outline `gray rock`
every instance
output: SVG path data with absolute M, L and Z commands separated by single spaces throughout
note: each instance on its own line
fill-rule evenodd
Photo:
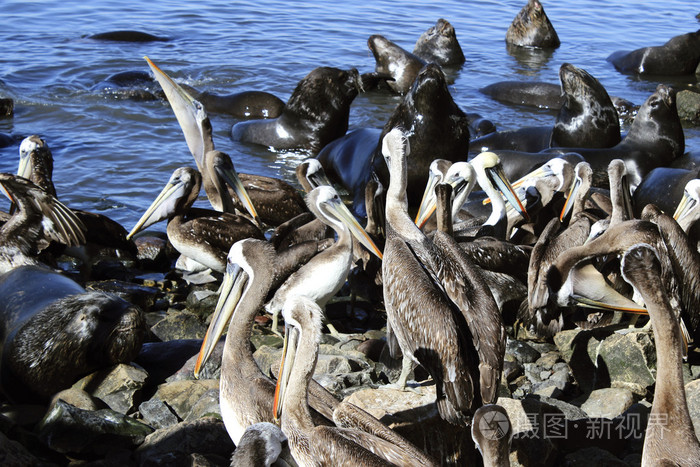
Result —
M 540 352 L 535 349 L 530 345 L 522 341 L 515 340 L 508 338 L 506 348 L 506 353 L 512 355 L 522 364 L 535 362 L 541 356 Z
M 105 402 L 111 409 L 124 414 L 134 411 L 136 406 L 139 402 L 140 392 L 149 374 L 145 370 L 132 364 L 118 364 L 116 366 L 95 372 L 78 381 L 74 386 L 84 390 L 89 394 Z
M 207 288 L 198 287 L 190 292 L 186 299 L 186 305 L 188 310 L 201 317 L 206 317 L 212 314 L 218 301 L 218 291 Z
M 153 432 L 152 428 L 138 421 L 110 409 L 104 409 L 96 411 L 88 411 L 79 409 L 59 400 L 52 409 L 39 424 L 37 428 L 40 437 L 50 449 L 62 453 L 85 453 L 101 455 L 119 449 L 132 449 L 142 443 L 148 434 Z
M 92 396 L 80 387 L 75 387 L 81 383 L 80 382 L 68 389 L 61 391 L 53 396 L 48 409 L 50 411 L 59 399 L 75 407 L 85 410 L 95 410 L 107 408 L 107 404 L 104 402 Z
M 510 382 L 516 378 L 524 374 L 524 369 L 522 365 L 516 361 L 504 361 L 503 380 Z
M 283 338 L 277 335 L 273 334 L 253 334 L 250 339 L 254 349 L 259 349 L 264 346 L 268 346 L 274 349 L 278 349 L 282 348 L 283 344 Z
M 696 434 L 700 434 L 700 380 L 696 380 L 688 383 L 685 386 L 688 408 L 694 427 Z
M 139 411 L 145 423 L 157 429 L 166 428 L 175 425 L 181 421 L 173 411 L 162 401 L 158 399 L 152 399 L 142 403 L 139 407 Z
M 205 392 L 194 405 L 185 419 L 187 421 L 205 417 L 210 417 L 221 418 L 221 413 L 219 401 L 219 388 L 215 389 L 211 389 Z
M 552 370 L 555 364 L 561 361 L 561 356 L 559 352 L 553 351 L 549 351 L 551 352 L 543 353 L 541 356 L 535 363 L 542 368 L 546 370 Z
M 590 418 L 614 418 L 624 413 L 634 402 L 634 395 L 628 389 L 622 388 L 603 388 L 592 391 L 581 405 L 581 409 L 585 411 Z
M 682 120 L 686 120 L 700 125 L 700 93 L 689 90 L 680 90 L 676 96 L 676 101 L 679 118 Z
M 191 411 L 194 406 L 208 390 L 219 390 L 219 380 L 181 380 L 165 383 L 160 385 L 152 399 L 156 399 L 160 400 L 170 407 L 180 419 L 184 420 Z
M 181 311 L 169 311 L 163 319 L 151 327 L 151 332 L 162 341 L 166 341 L 180 339 L 203 339 L 207 329 L 207 325 L 195 314 L 186 310 Z
M 10 439 L 0 431 L 0 465 L 9 466 L 30 466 L 51 465 L 41 461 L 26 449 L 23 445 L 16 441 Z
M 212 456 L 229 460 L 234 449 L 234 446 L 221 420 L 211 417 L 182 422 L 174 426 L 156 431 L 147 437 L 145 441 L 136 450 L 136 455 L 140 466 L 192 465 L 193 455 L 198 454 L 209 460 Z M 203 460 L 198 457 L 200 463 Z
M 274 348 L 267 346 L 262 346 L 254 352 L 253 356 L 258 366 L 264 374 L 269 376 L 273 374 L 270 368 L 274 366 L 278 367 L 280 363 L 282 354 L 282 348 Z

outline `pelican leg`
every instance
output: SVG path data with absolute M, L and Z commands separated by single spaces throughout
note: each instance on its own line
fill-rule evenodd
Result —
M 340 333 L 337 330 L 328 320 L 325 324 L 329 331 L 332 336 L 342 341 Z
M 389 389 L 398 389 L 402 391 L 410 391 L 420 393 L 418 390 L 407 386 L 407 380 L 415 366 L 414 362 L 404 353 L 402 360 L 402 370 L 400 375 L 396 382 L 388 384 L 382 387 Z
M 279 312 L 273 312 L 272 315 L 272 322 L 271 329 L 272 333 L 280 337 L 285 337 L 278 330 L 278 328 Z

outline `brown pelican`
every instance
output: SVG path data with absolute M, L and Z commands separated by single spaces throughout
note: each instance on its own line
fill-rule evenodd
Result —
M 334 229 L 339 238 L 335 244 L 317 255 L 288 278 L 265 307 L 268 313 L 273 315 L 273 332 L 277 332 L 278 315 L 286 299 L 291 295 L 303 295 L 313 299 L 323 308 L 326 304 L 340 289 L 345 282 L 352 265 L 353 253 L 353 237 L 357 238 L 365 247 L 381 259 L 382 254 L 368 235 L 343 203 L 334 188 L 324 185 L 313 189 L 307 196 L 308 207 L 322 222 Z M 337 334 L 333 326 L 328 324 L 330 331 Z
M 168 182 L 161 192 L 128 234 L 128 239 L 139 231 L 161 220 L 168 219 L 167 232 L 170 241 L 178 252 L 213 270 L 224 273 L 226 267 L 226 256 L 232 244 L 243 238 L 254 238 L 265 239 L 258 226 L 247 218 L 230 213 L 192 207 L 198 196 L 202 181 L 200 173 L 191 167 L 180 167 L 174 171 Z
M 697 465 L 700 460 L 700 445 L 688 409 L 684 385 L 681 350 L 683 338 L 671 304 L 664 288 L 660 286 L 663 282 L 660 260 L 657 253 L 652 246 L 645 244 L 637 244 L 626 251 L 622 259 L 622 275 L 641 295 L 648 311 L 654 333 L 657 363 L 656 382 L 652 407 L 649 414 L 642 454 L 642 465 Z
M 276 255 L 273 247 L 266 241 L 255 239 L 244 239 L 233 244 L 228 254 L 225 274 L 221 285 L 219 298 L 197 360 L 194 372 L 197 378 L 222 334 L 227 330 L 221 366 L 220 391 L 221 412 L 227 431 L 237 446 L 247 427 L 260 422 L 274 422 L 273 405 L 275 383 L 260 370 L 253 357 L 250 344 L 250 336 L 255 317 L 260 310 L 275 279 L 276 269 Z M 311 384 L 310 403 L 325 414 L 328 424 L 337 401 L 328 392 L 316 384 Z M 324 417 L 314 412 L 317 422 L 322 422 Z
M 285 342 L 282 365 L 275 395 L 275 417 L 281 417 L 281 428 L 288 437 L 291 453 L 299 465 L 356 465 L 360 466 L 387 465 L 436 465 L 431 459 L 394 432 L 375 420 L 365 412 L 351 404 L 342 404 L 344 410 L 341 415 L 336 409 L 334 419 L 354 424 L 359 422 L 360 426 L 316 426 L 311 418 L 307 401 L 307 393 L 317 361 L 321 330 L 322 309 L 312 300 L 303 296 L 291 296 L 285 303 L 282 312 L 286 323 Z
M 489 467 L 506 467 L 510 466 L 510 446 L 513 434 L 513 430 L 507 412 L 502 406 L 494 404 L 486 404 L 475 411 L 473 423 L 471 429 L 472 437 L 483 458 L 484 466 Z
M 40 265 L 37 255 L 47 246 L 49 241 L 56 241 L 71 246 L 78 245 L 85 242 L 84 226 L 72 211 L 55 198 L 25 178 L 6 173 L 0 173 L 0 187 L 9 200 L 16 206 L 16 210 L 0 229 L 0 272 L 5 272 L 21 265 Z
M 231 460 L 231 467 L 270 467 L 278 458 L 282 452 L 283 445 L 287 440 L 287 438 L 278 426 L 268 422 L 259 422 L 247 427 L 244 433 L 236 447 Z
M 415 220 L 416 225 L 420 227 L 426 222 L 432 213 L 427 214 L 429 204 L 434 195 L 435 186 L 440 182 L 444 181 L 447 170 L 452 166 L 452 161 L 444 159 L 435 159 L 430 163 L 428 174 L 428 179 L 417 213 Z
M 687 326 L 686 341 L 690 338 L 697 341 L 700 336 L 700 291 L 697 286 L 696 278 L 700 272 L 700 255 L 690 242 L 678 224 L 669 216 L 660 212 L 654 205 L 648 205 L 643 211 L 642 220 L 629 220 L 610 227 L 601 235 L 581 246 L 570 249 L 560 255 L 549 270 L 547 277 L 548 285 L 557 295 L 557 302 L 563 306 L 579 303 L 598 305 L 591 302 L 602 289 L 582 290 L 581 285 L 584 275 L 596 278 L 601 285 L 607 285 L 606 281 L 588 260 L 597 257 L 619 255 L 636 243 L 648 243 L 657 251 L 662 262 L 662 285 L 671 299 L 682 329 Z M 621 307 L 607 307 L 637 313 L 644 313 L 644 308 L 626 298 L 627 303 L 621 303 Z M 622 296 L 617 292 L 616 298 Z M 602 298 L 598 302 L 606 302 Z
M 384 296 L 388 325 L 395 334 L 403 354 L 402 372 L 397 384 L 403 388 L 413 364 L 421 364 L 431 375 L 436 384 L 437 404 L 441 417 L 454 424 L 464 424 L 481 404 L 494 402 L 499 382 L 505 348 L 505 332 L 497 306 L 487 286 L 458 246 L 447 234 L 437 231 L 432 242 L 418 228 L 409 216 L 406 192 L 407 180 L 407 141 L 401 129 L 395 127 L 383 140 L 382 151 L 391 173 L 386 205 L 387 237 L 382 268 L 384 283 Z
M 691 228 L 700 217 L 700 179 L 693 179 L 686 183 L 683 195 L 673 215 L 674 218 L 685 232 L 689 233 Z
M 697 465 L 700 455 L 700 444 L 695 433 L 688 409 L 682 367 L 684 338 L 676 313 L 676 300 L 666 286 L 667 280 L 664 263 L 670 263 L 663 248 L 659 250 L 657 245 L 641 242 L 624 242 L 617 244 L 622 255 L 621 264 L 622 277 L 639 293 L 646 306 L 653 330 L 656 349 L 657 369 L 653 403 L 649 416 L 642 453 L 642 465 Z M 606 283 L 589 276 L 579 278 L 578 289 L 590 292 L 589 296 L 597 296 L 592 302 L 615 308 L 622 297 Z M 609 231 L 634 221 L 613 226 Z M 644 240 L 635 235 L 635 240 Z
M 204 107 L 148 58 L 144 57 L 164 91 L 183 132 L 188 146 L 195 160 L 198 169 L 202 174 L 204 189 L 214 209 L 220 211 L 224 210 L 221 193 L 216 186 L 216 179 L 205 157 L 208 152 L 214 150 L 211 124 Z M 230 186 L 237 196 L 232 200 L 238 210 L 249 212 L 259 225 L 258 212 L 262 221 L 269 225 L 278 225 L 306 210 L 301 196 L 294 187 L 280 180 L 264 176 L 241 174 L 240 179 L 230 164 Z M 247 187 L 243 186 L 245 180 Z
M 69 247 L 64 253 L 80 258 L 89 268 L 91 257 L 95 253 L 99 254 L 106 250 L 113 251 L 116 256 L 129 255 L 135 258 L 137 253 L 135 245 L 126 238 L 127 233 L 123 226 L 104 215 L 80 210 L 71 209 L 85 227 L 86 240 L 84 245 Z M 58 197 L 52 180 L 53 170 L 53 158 L 52 153 L 47 143 L 37 135 L 31 135 L 23 140 L 19 149 L 19 156 L 18 175 L 31 181 L 54 197 Z
M 295 171 L 297 178 L 303 189 L 307 193 L 319 186 L 324 185 L 333 186 L 326 174 L 320 162 L 314 158 L 307 158 L 298 165 Z

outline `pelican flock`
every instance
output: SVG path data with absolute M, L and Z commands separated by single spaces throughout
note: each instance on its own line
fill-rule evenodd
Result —
M 216 297 L 194 314 L 200 332 L 194 340 L 199 353 L 191 352 L 178 374 L 196 386 L 215 374 L 221 429 L 234 445 L 230 465 L 465 465 L 553 465 L 563 462 L 569 448 L 563 441 L 547 459 L 527 458 L 528 441 L 514 436 L 523 415 L 532 423 L 546 409 L 516 408 L 515 383 L 530 378 L 528 363 L 513 356 L 513 348 L 529 341 L 542 360 L 575 331 L 569 360 L 559 358 L 537 377 L 559 365 L 572 375 L 557 392 L 537 393 L 582 408 L 605 381 L 605 362 L 593 356 L 586 375 L 571 359 L 601 353 L 602 343 L 580 345 L 579 340 L 634 335 L 646 343 L 645 359 L 651 360 L 655 379 L 633 395 L 645 414 L 644 443 L 627 448 L 642 465 L 700 465 L 700 446 L 693 422 L 700 423 L 683 379 L 696 373 L 700 332 L 700 179 L 691 179 L 684 187 L 658 188 L 661 197 L 644 206 L 635 205 L 634 193 L 654 163 L 647 152 L 632 145 L 646 118 L 653 121 L 655 108 L 674 100 L 675 91 L 663 84 L 645 105 L 635 134 L 613 148 L 596 148 L 593 153 L 566 147 L 530 154 L 497 148 L 466 154 L 413 154 L 418 137 L 409 123 L 393 118 L 349 170 L 362 180 L 367 216 L 359 217 L 347 207 L 356 194 L 348 193 L 315 156 L 296 165 L 297 183 L 235 171 L 239 158 L 215 149 L 212 125 L 204 106 L 149 58 L 144 57 L 176 118 L 195 163 L 179 165 L 130 231 L 104 216 L 73 210 L 58 200 L 52 177 L 54 162 L 48 143 L 35 134 L 20 142 L 18 174 L 0 173 L 0 185 L 11 206 L 0 217 L 0 274 L 28 264 L 72 275 L 67 258 L 79 245 L 91 252 L 76 255 L 89 267 L 80 271 L 86 285 L 93 274 L 111 270 L 100 261 L 111 255 L 123 261 L 120 279 L 153 283 L 141 272 L 156 265 L 148 250 L 160 238 L 168 284 L 187 282 L 187 305 L 170 302 L 140 299 L 160 317 L 174 310 L 185 314 L 199 296 Z M 321 370 L 337 349 L 362 355 L 333 379 Z M 410 169 L 432 157 L 425 186 L 416 186 Z M 369 73 L 356 80 L 359 91 L 387 80 L 382 73 Z M 154 325 L 148 342 L 185 344 Z M 165 239 L 146 229 L 167 219 Z M 663 114 L 677 135 L 676 114 L 664 106 Z M 389 174 L 388 185 L 379 181 L 377 166 Z M 195 280 L 196 271 L 208 271 L 208 280 Z M 412 91 L 406 92 L 401 105 L 410 105 Z M 665 212 L 656 205 L 675 206 L 674 212 Z M 419 205 L 408 203 L 423 191 Z M 358 315 L 368 324 L 360 332 Z M 645 140 L 654 126 L 647 122 Z M 513 183 L 505 173 L 518 173 Z M 190 415 L 177 413 L 180 423 Z

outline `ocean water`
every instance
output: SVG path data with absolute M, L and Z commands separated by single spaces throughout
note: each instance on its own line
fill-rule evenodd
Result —
M 362 73 L 374 71 L 374 60 L 366 44 L 370 34 L 381 34 L 411 52 L 418 37 L 441 17 L 452 22 L 467 60 L 460 70 L 450 75 L 452 96 L 464 111 L 482 114 L 502 129 L 554 123 L 555 112 L 504 106 L 479 93 L 478 89 L 493 82 L 516 79 L 557 82 L 560 64 L 569 62 L 588 71 L 602 82 L 610 94 L 641 104 L 656 89 L 657 81 L 619 74 L 605 58 L 614 51 L 664 43 L 671 37 L 698 29 L 698 2 L 677 0 L 636 2 L 587 0 L 544 1 L 544 7 L 563 44 L 551 53 L 516 58 L 507 52 L 504 39 L 507 28 L 526 1 L 382 1 L 327 2 L 267 1 L 263 7 L 259 2 L 203 0 L 195 2 L 159 1 L 3 1 L 0 17 L 0 95 L 15 99 L 15 116 L 0 120 L 0 131 L 18 139 L 15 145 L 0 149 L 0 172 L 16 172 L 21 137 L 37 134 L 47 141 L 54 154 L 54 178 L 59 196 L 70 207 L 104 213 L 130 229 L 165 184 L 175 167 L 195 164 L 168 102 L 123 100 L 99 87 L 112 74 L 127 71 L 150 71 L 142 56 L 146 55 L 176 79 L 202 90 L 223 94 L 249 90 L 270 91 L 286 101 L 299 80 L 316 66 L 355 67 Z M 216 148 L 230 154 L 238 171 L 280 177 L 295 184 L 294 169 L 308 154 L 291 152 L 283 153 L 230 141 L 229 132 L 236 119 L 211 113 Z M 358 96 L 351 107 L 350 128 L 382 127 L 401 98 L 374 92 Z M 86 37 L 90 34 L 129 29 L 169 37 L 168 42 L 132 43 L 96 41 Z M 686 151 L 700 151 L 700 129 L 686 127 Z M 680 88 L 684 83 L 665 81 Z

